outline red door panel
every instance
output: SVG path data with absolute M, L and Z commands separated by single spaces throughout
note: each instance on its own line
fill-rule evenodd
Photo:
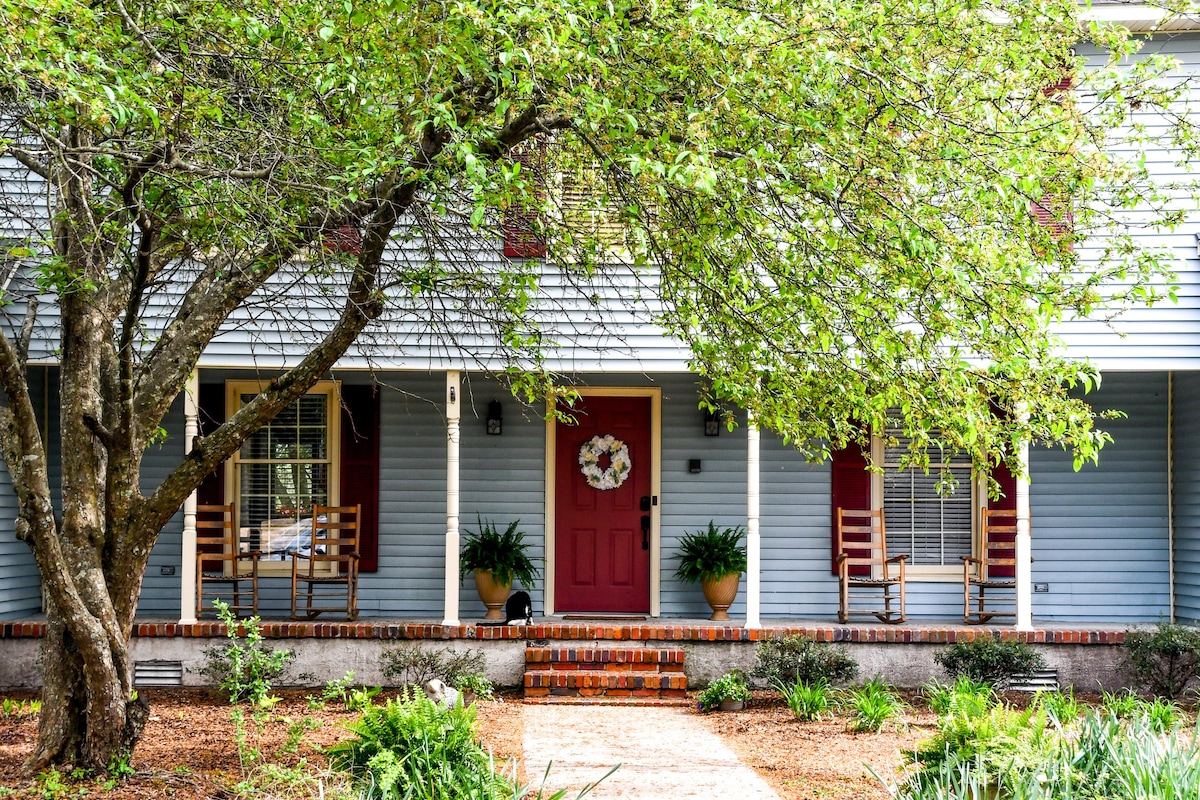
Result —
M 558 612 L 645 613 L 649 611 L 649 557 L 648 536 L 643 536 L 642 517 L 651 513 L 641 510 L 641 497 L 649 497 L 651 485 L 651 403 L 648 397 L 586 397 L 572 412 L 579 425 L 559 424 L 556 433 L 555 543 L 556 561 L 555 588 Z M 589 486 L 579 464 L 580 448 L 593 438 L 610 434 L 625 443 L 629 450 L 631 467 L 621 486 L 603 491 Z M 607 469 L 608 459 L 604 456 L 600 466 Z

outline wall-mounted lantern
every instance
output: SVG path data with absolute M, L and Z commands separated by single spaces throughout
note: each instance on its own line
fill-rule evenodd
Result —
M 721 416 L 719 411 L 706 411 L 704 418 L 704 435 L 710 437 L 719 436 L 720 432 Z
M 502 435 L 502 404 L 498 401 L 494 401 L 489 402 L 486 420 L 486 433 L 489 435 Z

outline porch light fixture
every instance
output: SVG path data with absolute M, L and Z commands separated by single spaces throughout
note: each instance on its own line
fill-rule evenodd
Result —
M 710 437 L 720 436 L 720 413 L 717 411 L 706 411 L 704 418 L 704 435 Z
M 486 421 L 486 431 L 487 435 L 501 435 L 502 431 L 502 406 L 500 401 L 493 400 L 489 402 Z

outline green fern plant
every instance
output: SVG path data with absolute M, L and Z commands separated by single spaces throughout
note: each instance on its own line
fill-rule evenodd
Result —
M 327 749 L 331 766 L 351 774 L 362 796 L 370 798 L 409 798 L 413 800 L 455 798 L 477 798 L 481 800 L 511 800 L 511 785 L 497 774 L 491 758 L 476 741 L 474 729 L 475 708 L 457 705 L 449 709 L 435 704 L 411 687 L 406 687 L 400 696 L 383 705 L 366 707 L 358 721 L 346 725 L 354 737 L 336 744 Z
M 524 540 L 524 533 L 518 530 L 519 520 L 512 522 L 502 533 L 491 520 L 484 521 L 477 515 L 477 531 L 468 530 L 461 554 L 460 577 L 464 577 L 475 569 L 490 572 L 497 583 L 510 584 L 515 579 L 528 589 L 534 586 L 539 572 L 528 555 L 528 545 Z

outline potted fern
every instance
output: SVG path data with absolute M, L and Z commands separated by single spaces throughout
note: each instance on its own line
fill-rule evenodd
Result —
M 741 541 L 744 531 L 740 526 L 728 527 L 719 530 L 710 519 L 707 530 L 685 533 L 679 542 L 677 552 L 680 562 L 674 576 L 689 583 L 700 583 L 703 593 L 713 612 L 709 619 L 718 621 L 729 620 L 728 609 L 732 604 L 737 594 L 741 574 L 747 568 L 747 557 Z
M 532 587 L 539 574 L 527 552 L 529 546 L 524 540 L 524 533 L 518 530 L 519 520 L 513 522 L 501 532 L 491 520 L 483 521 L 477 516 L 477 531 L 468 530 L 461 554 L 460 573 L 462 577 L 473 571 L 477 590 L 487 610 L 485 620 L 503 620 L 502 609 L 509 595 L 514 579 L 528 589 Z

